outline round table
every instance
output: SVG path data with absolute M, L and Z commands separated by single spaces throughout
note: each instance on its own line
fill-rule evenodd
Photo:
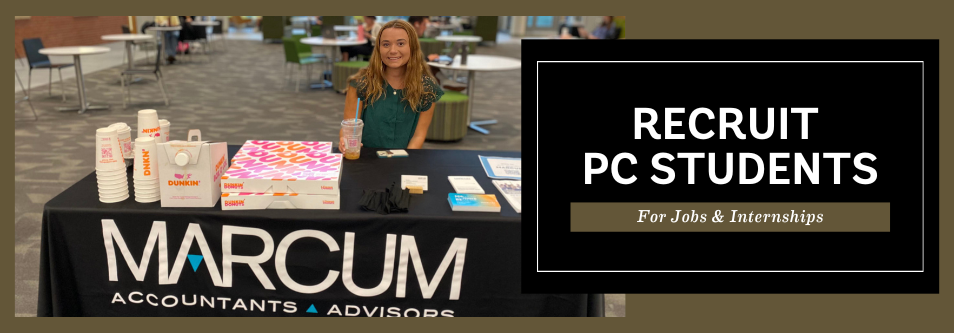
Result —
M 59 111 L 68 111 L 77 110 L 81 114 L 88 110 L 95 110 L 108 109 L 110 106 L 90 106 L 86 100 L 86 95 L 81 63 L 81 56 L 86 55 L 91 55 L 107 53 L 110 49 L 105 47 L 77 46 L 79 47 L 60 47 L 44 48 L 39 50 L 39 54 L 58 56 L 73 56 L 77 82 L 79 93 L 80 105 L 77 107 L 72 107 L 58 108 Z
M 438 36 L 434 38 L 439 41 L 450 42 L 464 43 L 475 42 L 481 42 L 483 38 L 479 36 L 465 35 L 452 35 L 450 36 Z
M 132 46 L 134 41 L 141 41 L 143 42 L 152 40 L 154 41 L 155 37 L 149 35 L 141 34 L 113 34 L 109 35 L 104 35 L 100 38 L 103 40 L 110 41 L 125 41 L 125 46 L 127 57 L 127 69 L 132 70 L 134 61 Z M 135 78 L 132 82 L 137 82 L 142 78 Z
M 431 66 L 453 70 L 462 70 L 468 72 L 468 79 L 467 92 L 469 99 L 468 122 L 470 128 L 484 134 L 489 134 L 489 131 L 480 127 L 482 125 L 496 124 L 497 120 L 471 121 L 471 115 L 473 112 L 475 85 L 475 72 L 480 71 L 498 71 L 515 70 L 521 68 L 521 61 L 518 59 L 506 57 L 483 55 L 469 55 L 467 65 L 460 65 L 461 56 L 457 55 L 452 64 L 444 64 L 431 62 L 427 63 Z
M 365 44 L 368 41 L 359 41 L 355 39 L 330 39 L 322 37 L 308 37 L 300 40 L 301 43 L 312 46 L 331 47 L 335 53 L 331 55 L 332 63 L 332 67 L 334 62 L 336 62 L 337 58 L 341 53 L 340 48 L 342 46 L 353 46 Z M 322 79 L 321 83 L 311 85 L 312 88 L 329 88 L 333 86 L 329 81 Z
M 162 41 L 162 46 L 156 48 L 160 49 L 156 52 L 162 52 L 165 56 L 169 56 L 165 51 L 165 40 L 162 35 L 163 32 L 174 31 L 179 31 L 183 28 L 180 26 L 173 26 L 161 27 L 153 26 L 155 27 L 150 27 L 145 30 L 152 31 L 156 32 L 158 39 Z

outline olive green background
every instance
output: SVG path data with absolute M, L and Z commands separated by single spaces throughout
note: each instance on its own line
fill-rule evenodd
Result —
M 800 202 L 782 202 L 762 203 L 740 202 L 673 202 L 667 203 L 645 202 L 623 202 L 605 203 L 573 202 L 571 206 L 571 232 L 890 232 L 890 203 Z M 760 214 L 777 214 L 791 217 L 792 209 L 800 220 L 809 214 L 822 215 L 822 222 L 808 223 L 791 222 L 783 223 L 764 222 L 742 223 L 739 215 L 744 215 L 748 222 L 749 213 Z M 661 221 L 653 222 L 651 214 L 666 215 Z M 722 223 L 712 222 L 717 210 L 722 217 Z M 698 217 L 698 222 L 692 222 L 693 211 Z M 689 222 L 682 222 L 683 215 L 689 215 Z M 640 221 L 641 210 L 649 210 Z M 736 210 L 734 224 L 732 210 Z M 672 218 L 679 218 L 678 222 L 671 222 Z M 704 213 L 706 222 L 701 222 Z M 912 212 L 911 216 L 921 215 Z M 680 210 L 678 217 L 675 210 Z
M 576 1 L 518 2 L 510 0 L 396 2 L 392 1 L 252 1 L 204 2 L 175 0 L 161 1 L 80 1 L 47 0 L 5 2 L 1 5 L 17 15 L 147 15 L 178 12 L 195 15 L 246 14 L 269 15 L 360 15 L 373 10 L 379 14 L 398 15 L 626 15 L 628 39 L 942 39 L 940 59 L 951 59 L 951 27 L 950 15 L 954 10 L 950 1 L 710 1 Z M 313 319 L 255 318 L 191 318 L 170 320 L 159 318 L 12 318 L 9 328 L 15 331 L 77 331 L 134 330 L 144 332 L 168 332 L 186 329 L 216 332 L 258 331 L 276 333 L 318 331 L 364 332 L 374 330 L 382 332 L 407 331 L 479 332 L 502 329 L 539 332 L 666 331 L 682 332 L 741 331 L 934 332 L 951 328 L 950 296 L 951 266 L 951 230 L 942 223 L 940 241 L 942 262 L 940 276 L 942 294 L 926 295 L 755 294 L 735 295 L 648 294 L 627 296 L 626 318 L 411 318 L 394 320 L 382 318 L 354 320 L 350 318 Z M 952 126 L 950 94 L 940 94 L 940 127 Z M 951 203 L 950 172 L 940 174 L 940 203 Z M 950 92 L 954 66 L 947 64 L 941 67 L 940 91 Z M 3 276 L 6 285 L 13 286 L 13 257 L 8 255 Z M 939 150 L 941 170 L 952 170 L 951 151 Z M 12 145 L 3 171 L 13 175 L 14 163 Z M 15 203 L 11 192 L 3 202 L 12 211 Z M 951 213 L 940 210 L 940 220 L 950 222 Z M 951 142 L 950 130 L 940 135 L 941 142 Z M 13 302 L 2 307 L 9 316 L 13 313 Z M 13 190 L 13 182 L 8 179 L 6 188 Z M 533 119 L 527 119 L 527 126 L 533 126 Z M 8 301 L 14 291 L 8 289 Z

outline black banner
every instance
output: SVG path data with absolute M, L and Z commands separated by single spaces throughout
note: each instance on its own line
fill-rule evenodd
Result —
M 526 128 L 527 169 L 526 222 L 523 229 L 523 290 L 541 292 L 717 293 L 733 292 L 938 293 L 938 179 L 938 40 L 845 40 L 567 41 L 528 40 L 523 42 L 524 117 L 537 123 Z M 678 203 L 767 202 L 793 208 L 804 202 L 890 202 L 890 232 L 570 232 L 571 203 L 667 202 Z M 584 157 L 584 181 L 579 181 L 580 167 L 569 168 L 571 154 L 575 165 Z M 636 224 L 640 213 L 632 211 L 632 222 Z
M 95 175 L 90 175 L 47 204 L 43 221 L 39 316 L 329 316 L 394 317 L 526 316 L 587 316 L 588 295 L 520 294 L 519 216 L 512 213 L 452 213 L 446 203 L 446 173 L 474 174 L 481 171 L 476 152 L 427 152 L 416 153 L 409 161 L 369 158 L 352 162 L 344 171 L 341 211 L 282 210 L 221 211 L 219 206 L 212 208 L 159 208 L 159 203 L 143 204 L 129 200 L 115 205 L 96 202 Z M 432 176 L 429 194 L 412 198 L 410 213 L 385 215 L 359 211 L 357 201 L 363 188 L 382 187 L 412 168 Z M 360 173 L 380 168 L 388 162 L 388 171 L 357 177 Z M 465 160 L 474 167 L 446 167 Z

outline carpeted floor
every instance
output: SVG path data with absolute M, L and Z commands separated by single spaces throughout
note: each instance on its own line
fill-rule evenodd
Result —
M 308 89 L 303 76 L 300 94 L 294 92 L 294 81 L 285 79 L 283 45 L 244 40 L 229 40 L 227 50 L 215 51 L 211 57 L 196 55 L 162 69 L 171 105 L 165 106 L 155 77 L 144 76 L 142 81 L 131 85 L 132 104 L 123 110 L 119 80 L 120 66 L 84 75 L 88 102 L 95 105 L 110 105 L 111 109 L 84 113 L 54 111 L 56 107 L 78 104 L 76 85 L 66 84 L 68 101 L 64 103 L 58 94 L 48 97 L 45 86 L 33 90 L 33 105 L 39 115 L 39 121 L 33 121 L 28 103 L 16 104 L 15 148 L 15 316 L 35 316 L 37 302 L 41 219 L 43 204 L 92 171 L 94 167 L 92 150 L 96 128 L 123 121 L 136 130 L 136 110 L 156 108 L 161 118 L 171 121 L 171 139 L 184 139 L 188 129 L 201 129 L 203 139 L 240 144 L 249 139 L 309 141 L 336 141 L 344 106 L 344 96 L 329 90 Z M 477 73 L 473 119 L 498 119 L 498 124 L 486 126 L 491 132 L 488 136 L 472 131 L 462 140 L 454 143 L 425 143 L 424 149 L 462 149 L 519 151 L 521 143 L 521 120 L 520 71 Z M 491 54 L 520 58 L 520 43 L 514 42 L 479 48 L 478 54 Z M 625 316 L 625 301 L 623 295 L 607 295 L 607 315 Z

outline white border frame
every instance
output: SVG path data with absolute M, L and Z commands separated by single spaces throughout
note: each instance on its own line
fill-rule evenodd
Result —
M 607 270 L 540 270 L 539 265 L 539 195 L 537 196 L 536 247 L 536 272 L 541 273 L 555 272 L 560 273 L 630 273 L 635 272 L 658 273 L 822 273 L 826 272 L 841 273 L 921 273 L 925 271 L 924 263 L 925 259 L 924 226 L 924 194 L 924 130 L 925 117 L 924 112 L 924 61 L 537 61 L 536 76 L 537 86 L 537 119 L 539 119 L 539 63 L 546 63 L 920 63 L 922 75 L 922 266 L 921 270 L 723 270 Z M 537 152 L 536 156 L 537 166 L 537 193 L 539 194 L 539 122 L 538 120 L 536 125 L 537 133 Z

